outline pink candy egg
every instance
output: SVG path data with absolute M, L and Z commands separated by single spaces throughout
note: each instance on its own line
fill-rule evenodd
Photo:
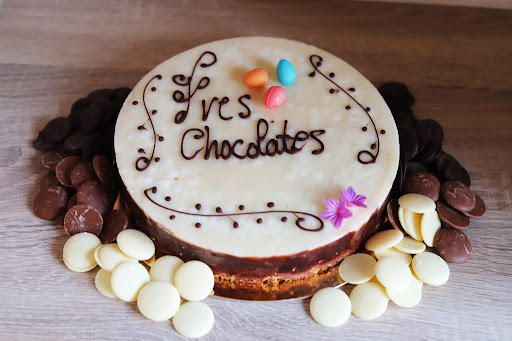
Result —
M 283 103 L 286 97 L 286 95 L 285 91 L 282 87 L 278 86 L 271 86 L 267 91 L 265 95 L 265 105 L 268 109 L 272 109 L 277 107 Z

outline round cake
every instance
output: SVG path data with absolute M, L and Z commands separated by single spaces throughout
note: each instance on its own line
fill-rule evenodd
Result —
M 176 255 L 185 260 L 201 260 L 212 268 L 216 277 L 215 295 L 255 300 L 283 299 L 310 295 L 321 287 L 338 284 L 336 267 L 343 258 L 354 251 L 378 228 L 397 170 L 399 159 L 398 133 L 389 108 L 376 89 L 366 78 L 341 59 L 317 47 L 285 39 L 261 37 L 243 37 L 212 42 L 181 53 L 158 65 L 137 84 L 125 102 L 116 124 L 115 147 L 116 163 L 125 188 L 122 197 L 136 227 L 148 234 L 163 253 Z M 254 87 L 244 76 L 258 68 L 257 74 L 268 74 L 268 81 Z

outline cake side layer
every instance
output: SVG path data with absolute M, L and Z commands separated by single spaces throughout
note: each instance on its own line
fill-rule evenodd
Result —
M 165 228 L 146 216 L 142 210 L 138 207 L 125 189 L 121 193 L 122 198 L 131 216 L 136 227 L 146 233 L 164 253 L 178 256 L 185 261 L 194 260 L 200 260 L 208 264 L 214 272 L 216 278 L 215 291 L 216 295 L 234 298 L 252 300 L 271 300 L 301 297 L 310 295 L 322 287 L 338 285 L 337 265 L 343 258 L 356 251 L 359 247 L 380 225 L 387 200 L 376 210 L 372 213 L 368 221 L 357 230 L 345 235 L 339 239 L 319 248 L 301 252 L 292 255 L 261 258 L 251 257 L 244 258 L 216 252 L 187 243 L 175 237 Z

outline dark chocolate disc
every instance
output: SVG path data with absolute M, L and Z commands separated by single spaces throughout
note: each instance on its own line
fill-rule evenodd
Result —
M 35 141 L 33 141 L 33 145 L 37 150 L 44 151 L 48 151 L 55 148 L 55 144 L 54 143 L 49 141 L 43 136 L 42 135 L 41 131 Z
M 70 178 L 74 188 L 78 189 L 80 185 L 87 181 L 92 180 L 98 180 L 92 162 L 86 161 L 88 162 L 83 162 L 73 167 L 70 174 Z
M 407 163 L 407 167 L 406 171 L 407 175 L 410 174 L 420 172 L 426 172 L 427 170 L 427 168 L 422 164 L 418 162 L 412 161 L 411 161 Z
M 64 220 L 64 228 L 68 236 L 72 236 L 78 233 L 86 232 L 91 233 L 95 235 L 99 235 L 102 229 L 103 223 L 103 219 L 100 213 L 93 206 L 85 204 L 79 204 L 70 208 L 66 214 Z
M 82 157 L 78 156 L 68 156 L 61 160 L 58 164 L 55 171 L 57 179 L 59 180 L 61 184 L 67 187 L 73 187 L 70 177 L 71 171 L 74 167 L 83 161 Z
M 476 198 L 475 193 L 470 190 L 468 186 L 467 186 L 461 182 L 453 180 L 444 182 L 441 186 L 441 195 L 444 200 L 452 207 L 457 210 L 462 211 L 471 211 L 475 207 L 476 203 Z
M 111 243 L 115 241 L 119 232 L 120 232 L 128 227 L 128 219 L 126 215 L 123 211 L 115 209 L 109 212 L 105 215 L 104 224 L 102 231 L 99 236 L 99 237 L 103 244 Z
M 406 84 L 399 82 L 387 82 L 382 84 L 382 85 L 378 87 L 378 90 L 383 97 L 399 97 L 407 95 L 408 91 L 408 88 Z
M 65 188 L 59 185 L 51 185 L 41 188 L 34 200 L 34 211 L 36 215 L 40 218 L 50 220 L 57 218 L 61 214 L 65 211 L 68 199 L 68 194 Z
M 51 170 L 55 170 L 58 163 L 64 158 L 68 156 L 69 156 L 69 154 L 63 151 L 51 150 L 43 154 L 41 161 L 44 167 L 49 169 Z
M 454 228 L 459 230 L 463 230 L 470 226 L 470 219 L 464 215 L 445 204 L 441 201 L 437 201 L 437 210 L 440 220 L 450 226 Z
M 395 229 L 403 233 L 404 234 L 406 234 L 401 225 L 399 220 L 398 211 L 399 209 L 398 198 L 393 198 L 388 202 L 387 207 L 387 216 L 389 221 L 393 227 Z
M 94 101 L 99 99 L 102 98 L 112 99 L 113 98 L 115 94 L 115 90 L 114 89 L 102 88 L 103 89 L 99 89 L 95 90 L 88 94 L 87 99 L 91 101 Z
M 442 176 L 444 181 L 452 180 L 456 180 L 461 182 L 469 187 L 471 183 L 469 174 L 463 166 L 454 158 L 450 155 L 442 151 L 436 160 L 436 166 Z
M 104 156 L 100 155 L 96 155 L 93 160 L 93 164 L 96 174 L 101 181 L 107 188 L 112 189 L 115 187 L 114 169 L 113 162 Z
M 104 185 L 100 181 L 91 180 L 87 181 L 80 186 L 77 191 L 77 204 L 87 204 L 92 206 L 97 209 L 100 213 L 102 215 L 106 214 L 113 207 L 114 201 L 113 196 L 110 191 L 106 189 Z
M 411 124 L 407 122 L 398 122 L 397 125 L 399 136 L 400 149 L 401 153 L 407 153 L 407 160 L 412 160 L 416 154 L 418 149 L 418 143 L 415 131 Z
M 103 112 L 101 106 L 94 102 L 86 107 L 82 112 L 80 118 L 80 130 L 87 132 L 92 132 L 99 128 L 102 121 Z
M 69 118 L 65 117 L 59 117 L 50 121 L 41 132 L 42 136 L 51 142 L 55 143 L 59 142 L 63 140 L 67 137 L 71 130 L 71 122 Z
M 82 148 L 87 137 L 87 134 L 81 131 L 76 131 L 72 133 L 65 139 L 64 144 L 65 147 L 70 150 L 78 150 Z
M 403 194 L 412 193 L 421 194 L 431 198 L 434 202 L 438 200 L 439 196 L 440 188 L 440 184 L 437 178 L 433 175 L 427 172 L 418 172 L 407 175 L 404 182 L 402 192 Z
M 441 228 L 436 234 L 434 240 L 434 247 L 442 258 L 446 261 L 453 263 L 464 263 L 471 257 L 472 247 L 470 242 L 466 235 L 461 231 L 449 228 Z
M 89 104 L 89 100 L 86 98 L 80 98 L 72 104 L 71 111 L 72 112 L 77 112 L 81 111 L 86 108 Z
M 435 160 L 437 156 L 438 156 L 442 149 L 442 143 L 444 139 L 444 133 L 442 128 L 436 120 L 426 119 L 417 122 L 415 129 L 416 134 L 418 142 L 418 154 L 414 160 L 424 164 L 428 164 Z
M 481 197 L 477 194 L 475 192 L 476 203 L 474 208 L 470 211 L 462 211 L 463 214 L 470 218 L 482 218 L 486 213 L 486 207 L 485 203 Z

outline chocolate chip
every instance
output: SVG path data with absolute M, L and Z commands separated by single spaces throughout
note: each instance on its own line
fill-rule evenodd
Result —
M 92 162 L 82 162 L 72 168 L 70 175 L 71 184 L 72 183 L 74 188 L 78 189 L 80 185 L 87 181 L 92 180 L 99 180 L 94 169 Z
M 41 178 L 40 183 L 40 189 L 47 186 L 54 185 L 60 185 L 60 183 L 56 176 L 54 171 L 50 171 Z
M 408 92 L 408 87 L 404 83 L 396 82 L 387 82 L 382 84 L 382 85 L 378 87 L 378 90 L 383 97 L 400 97 L 406 95 L 409 91 Z
M 466 185 L 461 182 L 453 180 L 444 182 L 441 186 L 441 195 L 446 202 L 452 207 L 457 210 L 462 211 L 471 211 L 475 207 L 476 203 L 476 197 L 474 193 Z
M 82 157 L 78 156 L 68 156 L 63 159 L 58 163 L 55 171 L 57 179 L 59 180 L 61 184 L 67 187 L 73 187 L 70 177 L 71 171 L 74 167 L 83 161 Z
M 404 122 L 398 122 L 397 126 L 399 134 L 399 140 L 401 153 L 406 153 L 408 157 L 407 158 L 408 160 L 412 160 L 416 154 L 418 150 L 418 143 L 415 131 L 411 124 Z
M 73 150 L 78 150 L 82 148 L 84 144 L 87 137 L 87 134 L 83 132 L 78 130 L 70 134 L 64 141 L 64 146 L 69 149 L 75 151 Z
M 93 206 L 85 204 L 79 204 L 74 206 L 66 213 L 64 221 L 64 228 L 68 236 L 72 236 L 78 233 L 86 232 L 91 233 L 97 236 L 101 232 L 103 223 L 103 219 L 100 213 Z
M 61 141 L 68 136 L 71 130 L 71 121 L 66 117 L 59 117 L 54 119 L 47 123 L 45 127 L 41 132 L 42 136 L 50 142 L 56 143 Z
M 387 215 L 388 219 L 393 227 L 395 229 L 405 234 L 406 234 L 401 225 L 399 220 L 398 211 L 399 209 L 398 198 L 393 198 L 388 202 L 387 209 Z
M 407 176 L 406 177 L 403 185 L 402 194 L 415 193 L 424 195 L 429 197 L 434 201 L 438 201 L 440 190 L 440 184 L 437 178 L 433 175 L 427 172 L 419 172 L 417 173 L 413 173 Z
M 441 201 L 437 201 L 437 210 L 440 220 L 450 226 L 454 228 L 459 230 L 463 230 L 470 226 L 470 219 L 452 208 L 445 204 Z
M 83 110 L 80 116 L 80 130 L 87 132 L 92 132 L 97 129 L 102 121 L 103 112 L 101 107 L 96 103 L 92 103 Z
M 105 186 L 110 189 L 113 189 L 115 186 L 114 169 L 112 161 L 105 157 L 106 156 L 98 155 L 94 157 L 93 162 L 94 169 L 98 177 Z
M 36 215 L 40 218 L 50 220 L 54 219 L 65 211 L 68 198 L 68 194 L 65 188 L 59 185 L 50 185 L 45 187 L 41 188 L 34 201 L 34 211 Z
M 106 214 L 113 206 L 114 200 L 113 196 L 110 191 L 105 188 L 105 186 L 98 181 L 91 180 L 87 181 L 80 186 L 77 191 L 77 204 L 88 204 L 92 206 L 97 209 L 100 213 L 102 215 Z
M 43 136 L 41 132 L 40 132 L 37 138 L 33 141 L 33 145 L 37 150 L 44 151 L 48 151 L 55 148 L 55 144 L 54 143 L 49 141 Z
M 123 211 L 115 209 L 109 212 L 105 216 L 104 223 L 102 231 L 99 236 L 100 240 L 105 244 L 110 243 L 115 241 L 119 232 L 120 232 L 128 227 L 128 219 L 126 215 Z
M 51 170 L 55 170 L 58 163 L 64 158 L 70 155 L 64 151 L 50 150 L 43 155 L 41 161 L 44 167 L 47 168 Z
M 462 211 L 463 214 L 470 218 L 482 218 L 486 213 L 486 207 L 485 203 L 481 197 L 475 193 L 476 203 L 474 208 L 470 211 Z
M 470 258 L 472 250 L 471 243 L 465 234 L 461 231 L 449 228 L 441 228 L 436 234 L 434 240 L 434 246 L 442 258 L 446 261 L 453 263 L 464 263 Z

